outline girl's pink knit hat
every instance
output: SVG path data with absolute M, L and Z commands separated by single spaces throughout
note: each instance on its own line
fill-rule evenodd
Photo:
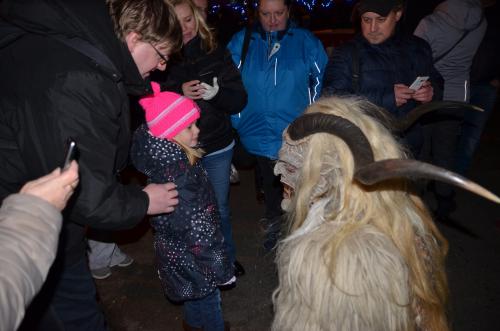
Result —
M 200 110 L 196 103 L 190 99 L 173 92 L 161 92 L 159 84 L 155 82 L 152 82 L 153 95 L 149 95 L 140 99 L 139 102 L 145 112 L 146 121 L 149 129 L 153 136 L 160 138 L 166 138 L 170 140 L 185 128 L 200 117 Z

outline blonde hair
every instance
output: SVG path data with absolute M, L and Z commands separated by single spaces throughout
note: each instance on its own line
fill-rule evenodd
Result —
M 172 140 L 176 143 L 183 149 L 186 154 L 189 161 L 190 165 L 194 165 L 197 161 L 203 157 L 204 153 L 203 149 L 198 148 L 194 148 L 187 145 L 173 138 Z
M 192 0 L 165 0 L 174 7 L 178 5 L 184 4 L 188 5 L 192 12 L 195 20 L 197 34 L 200 36 L 203 50 L 209 53 L 213 52 L 217 48 L 217 44 L 215 36 L 213 31 L 209 27 L 206 22 L 204 18 L 200 8 L 195 5 Z
M 350 149 L 342 139 L 327 133 L 316 133 L 305 138 L 308 144 L 303 157 L 303 162 L 295 192 L 288 217 L 291 235 L 306 227 L 307 217 L 312 205 L 319 200 L 328 200 L 321 224 L 335 226 L 335 231 L 320 234 L 322 239 L 314 237 L 315 242 L 321 239 L 321 256 L 317 263 L 325 263 L 331 277 L 335 280 L 336 270 L 339 254 L 350 239 L 362 229 L 373 228 L 392 242 L 399 252 L 408 272 L 409 299 L 412 307 L 418 306 L 423 311 L 425 330 L 448 330 L 445 308 L 448 293 L 444 265 L 444 260 L 448 249 L 447 242 L 437 229 L 421 199 L 412 193 L 403 179 L 392 180 L 371 186 L 364 186 L 353 180 L 354 172 L 354 160 Z M 362 99 L 351 97 L 343 98 L 334 97 L 321 99 L 307 109 L 306 113 L 318 112 L 340 116 L 350 121 L 361 129 L 372 146 L 375 160 L 394 158 L 406 158 L 406 152 L 382 123 L 376 118 L 383 119 L 385 115 L 374 105 Z M 280 275 L 280 282 L 295 273 L 300 273 L 300 266 L 290 256 L 291 249 L 300 250 L 293 255 L 307 254 L 311 249 L 304 245 L 291 247 L 293 244 L 285 238 L 278 251 L 278 266 L 285 268 L 288 275 Z M 325 178 L 330 181 L 323 192 L 317 193 L 318 184 Z M 282 289 L 278 288 L 274 295 L 275 304 Z M 413 330 L 415 326 L 408 325 L 408 330 Z M 311 238 L 316 235 L 311 232 Z M 317 279 L 320 283 L 325 280 Z

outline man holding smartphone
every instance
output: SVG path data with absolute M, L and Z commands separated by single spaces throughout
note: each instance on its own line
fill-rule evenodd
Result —
M 130 137 L 130 118 L 128 94 L 143 95 L 151 92 L 147 78 L 152 71 L 165 69 L 168 56 L 180 46 L 181 32 L 172 9 L 161 0 L 89 0 L 84 2 L 68 1 L 3 0 L 0 27 L 0 162 L 0 199 L 19 190 L 22 184 L 48 172 L 63 162 L 65 141 L 72 136 L 78 145 L 80 184 L 65 211 L 57 258 L 44 286 L 28 311 L 20 330 L 106 330 L 104 319 L 95 299 L 95 287 L 87 265 L 84 235 L 86 227 L 111 230 L 131 228 L 141 221 L 145 215 L 172 212 L 178 201 L 174 184 L 153 184 L 143 187 L 119 184 L 117 176 L 127 163 Z
M 432 100 L 440 99 L 440 76 L 433 66 L 431 49 L 425 41 L 412 35 L 403 35 L 397 31 L 397 26 L 403 14 L 403 0 L 361 0 L 355 10 L 360 24 L 361 33 L 357 35 L 349 42 L 334 50 L 333 57 L 326 68 L 322 94 L 357 94 L 365 97 L 377 105 L 386 109 L 397 117 L 401 117 L 420 103 L 425 103 Z M 417 154 L 422 138 L 418 128 L 405 134 L 406 139 L 413 151 Z M 411 89 L 410 86 L 418 76 L 426 76 L 430 77 L 417 89 Z

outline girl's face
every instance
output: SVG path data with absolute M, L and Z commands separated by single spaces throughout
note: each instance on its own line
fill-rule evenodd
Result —
M 199 129 L 196 124 L 196 122 L 192 122 L 189 126 L 185 128 L 174 137 L 175 140 L 183 144 L 191 147 L 195 147 L 198 143 L 198 139 Z
M 183 44 L 185 45 L 197 35 L 197 28 L 195 18 L 193 12 L 190 7 L 187 3 L 182 3 L 175 6 L 174 9 L 178 20 L 182 28 L 183 40 Z

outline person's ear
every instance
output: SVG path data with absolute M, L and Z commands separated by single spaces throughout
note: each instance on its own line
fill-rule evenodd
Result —
M 129 32 L 125 37 L 125 40 L 129 51 L 132 53 L 133 53 L 139 41 L 141 41 L 140 35 L 138 33 L 131 31 L 133 32 Z
M 402 10 L 398 10 L 397 12 L 396 10 L 396 22 L 397 22 L 399 21 L 401 17 L 403 12 Z

